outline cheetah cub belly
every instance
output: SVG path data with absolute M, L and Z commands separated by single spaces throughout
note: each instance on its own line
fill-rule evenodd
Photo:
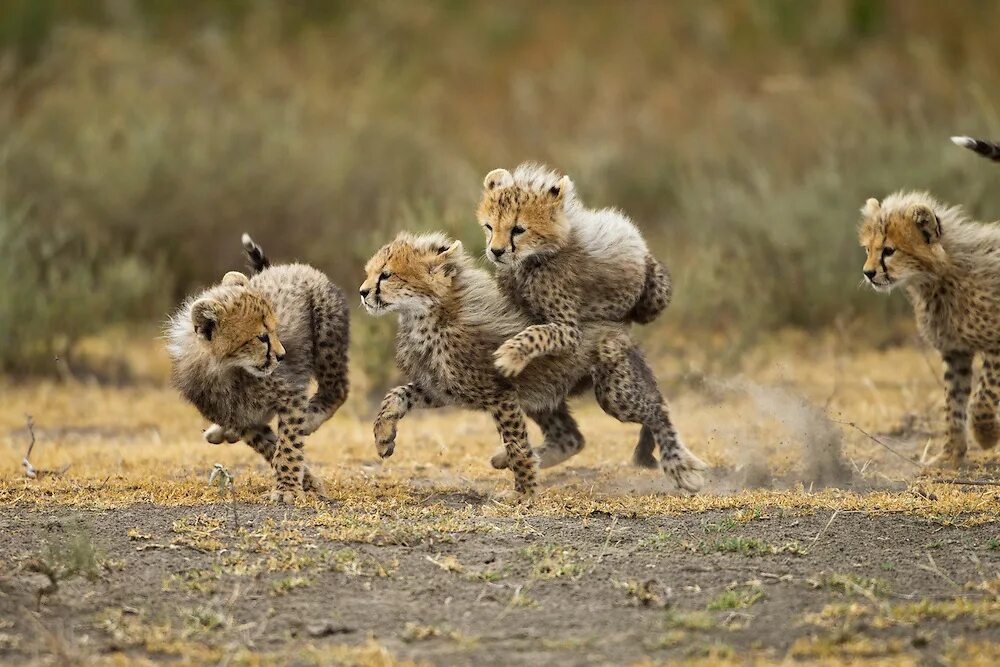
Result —
M 269 462 L 275 474 L 274 500 L 289 502 L 301 491 L 322 493 L 322 485 L 304 463 L 303 438 L 328 420 L 344 402 L 348 394 L 347 361 L 349 318 L 342 292 L 320 271 L 302 264 L 272 266 L 260 248 L 245 234 L 243 240 L 252 273 L 250 277 L 237 272 L 227 273 L 221 283 L 186 301 L 170 320 L 167 334 L 173 384 L 213 425 L 205 431 L 204 438 L 213 443 L 242 440 Z M 310 397 L 308 384 L 315 378 L 318 390 Z M 277 416 L 277 429 L 269 424 Z

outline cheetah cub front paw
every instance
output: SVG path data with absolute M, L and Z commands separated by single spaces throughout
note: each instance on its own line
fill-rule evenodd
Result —
M 680 450 L 673 456 L 663 459 L 661 463 L 665 474 L 673 479 L 679 487 L 692 493 L 698 492 L 704 484 L 704 478 L 701 472 L 707 469 L 707 465 L 684 447 L 680 444 Z
M 527 492 L 511 489 L 507 489 L 497 492 L 492 496 L 492 500 L 498 504 L 513 506 L 530 506 L 537 497 L 533 491 Z
M 223 427 L 217 424 L 213 424 L 203 432 L 203 436 L 206 441 L 211 444 L 220 444 L 225 441 L 231 444 L 238 442 L 240 438 L 239 434 L 227 430 Z
M 494 365 L 504 377 L 511 378 L 520 374 L 531 360 L 525 353 L 519 343 L 513 340 L 508 340 L 499 347 L 494 353 Z
M 384 459 L 390 457 L 394 453 L 395 439 L 397 431 L 397 420 L 386 417 L 380 416 L 376 420 L 374 426 L 374 433 L 378 455 Z
M 278 488 L 270 492 L 269 496 L 269 500 L 275 503 L 292 504 L 300 497 L 300 493 L 296 490 L 292 489 L 282 489 Z

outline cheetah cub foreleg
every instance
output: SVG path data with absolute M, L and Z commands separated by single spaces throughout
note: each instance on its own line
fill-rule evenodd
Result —
M 494 364 L 504 377 L 510 378 L 519 375 L 530 362 L 538 357 L 575 347 L 580 344 L 580 330 L 576 325 L 565 323 L 550 323 L 530 326 L 503 343 L 494 354 Z
M 374 432 L 378 454 L 382 458 L 388 458 L 394 453 L 395 441 L 398 423 L 411 410 L 415 408 L 426 408 L 441 407 L 442 404 L 435 401 L 414 382 L 396 387 L 388 392 L 384 398 L 374 423 Z

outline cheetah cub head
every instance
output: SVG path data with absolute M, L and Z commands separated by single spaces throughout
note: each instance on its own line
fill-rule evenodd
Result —
M 565 212 L 567 200 L 572 194 L 572 183 L 568 176 L 560 176 L 539 165 L 527 164 L 518 167 L 513 174 L 505 169 L 496 169 L 487 174 L 483 184 L 484 189 L 476 215 L 487 239 L 486 257 L 497 265 L 514 265 L 535 254 L 558 250 L 564 242 L 569 228 Z
M 365 266 L 366 278 L 359 290 L 362 304 L 369 313 L 376 316 L 395 311 L 425 312 L 449 298 L 453 293 L 453 281 L 456 274 L 467 260 L 460 241 L 453 241 L 441 234 L 414 235 L 403 231 L 395 240 L 380 248 Z
M 220 366 L 241 369 L 254 376 L 262 377 L 270 375 L 284 358 L 285 351 L 277 335 L 277 321 L 270 303 L 251 287 L 247 276 L 235 271 L 226 274 L 220 285 L 210 290 L 191 305 L 190 318 L 201 345 L 205 347 Z
M 895 193 L 881 202 L 871 197 L 861 210 L 862 218 L 859 227 L 859 241 L 866 254 L 863 270 L 864 279 L 876 292 L 888 292 L 896 287 L 936 273 L 947 258 L 940 243 L 942 231 L 937 202 L 923 193 Z

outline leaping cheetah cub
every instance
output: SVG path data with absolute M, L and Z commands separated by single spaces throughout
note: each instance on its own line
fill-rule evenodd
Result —
M 528 495 L 535 491 L 538 462 L 528 443 L 525 412 L 541 426 L 546 441 L 537 454 L 544 462 L 549 454 L 576 447 L 582 437 L 564 402 L 568 394 L 591 374 L 605 409 L 631 422 L 656 412 L 662 399 L 621 325 L 591 323 L 580 326 L 578 344 L 534 360 L 513 381 L 496 372 L 492 354 L 503 341 L 525 329 L 529 322 L 522 312 L 502 296 L 494 280 L 486 272 L 474 267 L 459 243 L 438 234 L 416 236 L 404 233 L 378 251 L 366 264 L 366 279 L 359 290 L 363 305 L 370 314 L 399 313 L 396 360 L 409 382 L 388 392 L 375 419 L 374 431 L 379 454 L 384 458 L 393 454 L 398 423 L 411 409 L 457 405 L 491 413 L 505 447 L 504 457 L 515 476 L 515 490 Z M 702 463 L 681 446 L 665 464 L 680 487 L 693 491 L 700 489 Z M 672 430 L 669 421 L 654 424 L 663 435 Z
M 966 452 L 966 430 L 967 406 L 971 392 L 973 358 L 978 353 L 982 358 L 982 371 L 972 403 L 971 426 L 977 442 L 984 449 L 992 448 L 998 441 L 997 403 L 1000 396 L 1000 226 L 971 222 L 960 208 L 943 205 L 924 192 L 897 192 L 880 201 L 871 197 L 862 209 L 859 237 L 867 255 L 863 270 L 865 279 L 877 292 L 888 292 L 899 286 L 904 287 L 914 308 L 919 332 L 942 354 L 946 366 L 948 437 L 941 460 L 960 463 Z
M 503 291 L 531 317 L 531 326 L 504 342 L 496 352 L 496 365 L 506 377 L 514 377 L 535 358 L 577 345 L 582 322 L 651 323 L 668 305 L 673 294 L 669 272 L 651 253 L 638 229 L 627 216 L 615 209 L 590 210 L 578 199 L 572 181 L 539 164 L 523 163 L 512 172 L 498 168 L 487 174 L 477 216 L 487 238 L 486 257 L 496 265 L 496 276 Z M 653 452 L 656 441 L 650 428 L 644 426 L 632 460 L 643 467 L 657 467 Z M 577 450 L 566 452 L 565 459 L 576 454 Z
M 170 320 L 167 333 L 173 384 L 213 425 L 204 434 L 209 443 L 242 439 L 271 464 L 277 480 L 271 499 L 288 503 L 302 490 L 322 493 L 322 486 L 303 463 L 303 438 L 331 417 L 348 396 L 347 355 L 349 328 L 348 311 L 342 292 L 320 271 L 302 264 L 272 266 L 260 248 L 246 235 L 242 238 L 253 274 L 250 278 L 240 272 L 227 272 L 221 283 L 186 301 Z M 309 381 L 315 377 L 319 389 L 309 397 Z M 277 434 L 268 424 L 276 414 Z

